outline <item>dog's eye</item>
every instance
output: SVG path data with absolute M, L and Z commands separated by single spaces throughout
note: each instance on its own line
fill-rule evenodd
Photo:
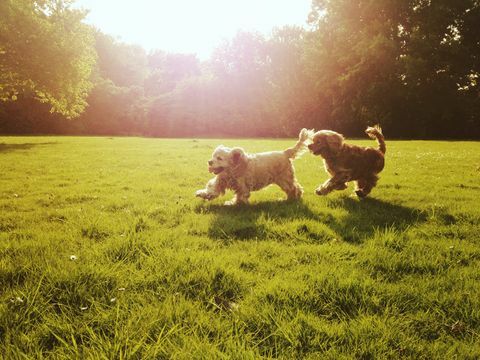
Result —
M 217 160 L 221 161 L 223 159 L 221 157 L 217 157 Z

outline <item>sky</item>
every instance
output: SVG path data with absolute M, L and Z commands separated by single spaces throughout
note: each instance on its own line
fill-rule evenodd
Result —
M 126 43 L 142 45 L 147 51 L 158 49 L 174 53 L 195 53 L 201 59 L 207 59 L 214 48 L 226 39 L 231 39 L 239 30 L 250 31 L 257 31 L 265 35 L 269 34 L 274 27 L 280 27 L 286 25 L 294 25 L 305 26 L 310 7 L 311 0 L 137 0 L 133 1 L 125 0 L 77 0 L 75 6 L 90 10 L 85 22 L 98 28 L 103 32 L 113 36 Z

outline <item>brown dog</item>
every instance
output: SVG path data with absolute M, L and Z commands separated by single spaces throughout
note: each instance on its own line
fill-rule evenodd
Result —
M 384 138 L 380 126 L 366 128 L 366 132 L 369 137 L 377 140 L 379 147 L 376 149 L 369 147 L 362 147 L 344 143 L 344 138 L 341 134 L 328 130 L 322 130 L 317 132 L 313 135 L 312 142 L 308 147 L 311 152 L 315 155 L 321 155 L 324 160 L 325 169 L 332 177 L 325 182 L 316 189 L 316 195 L 326 195 L 334 190 L 343 190 L 347 188 L 347 182 L 354 181 L 356 182 L 355 192 L 359 198 L 363 198 L 367 196 L 375 186 L 379 178 L 377 174 L 383 170 L 384 166 L 384 156 L 386 149 Z

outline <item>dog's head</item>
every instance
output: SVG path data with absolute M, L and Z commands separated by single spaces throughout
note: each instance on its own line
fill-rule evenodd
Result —
M 315 133 L 312 138 L 312 143 L 308 145 L 309 150 L 315 155 L 320 155 L 323 157 L 327 157 L 336 155 L 342 148 L 343 146 L 344 139 L 342 135 L 336 132 L 328 130 L 322 130 Z
M 242 167 L 246 163 L 247 157 L 244 150 L 241 148 L 233 148 L 233 149 L 220 145 L 214 151 L 211 158 L 208 162 L 208 171 L 217 175 L 227 170 L 233 171 Z

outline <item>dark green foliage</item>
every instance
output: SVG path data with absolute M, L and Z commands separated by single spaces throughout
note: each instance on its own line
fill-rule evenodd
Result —
M 45 60 L 43 54 L 55 51 L 49 48 L 33 50 L 36 56 L 21 56 L 25 60 L 36 64 L 23 64 L 21 69 L 30 69 L 24 76 L 39 84 L 48 79 L 49 89 L 57 83 L 62 90 L 68 83 L 78 96 L 73 110 L 70 95 L 60 102 L 47 95 L 39 95 L 36 88 L 15 91 L 16 102 L 0 103 L 0 133 L 35 133 L 144 135 L 160 137 L 217 136 L 294 136 L 302 127 L 334 129 L 348 135 L 362 136 L 367 124 L 381 123 L 387 137 L 422 138 L 480 138 L 480 100 L 479 86 L 480 64 L 480 5 L 474 0 L 409 1 L 397 0 L 313 0 L 308 29 L 289 27 L 275 29 L 269 37 L 256 33 L 240 32 L 230 40 L 220 44 L 207 61 L 201 61 L 191 54 L 168 54 L 159 50 L 147 54 L 141 47 L 122 43 L 98 31 L 94 32 L 97 61 L 89 81 L 93 89 L 85 82 L 92 64 L 86 54 L 92 51 L 92 33 L 82 28 L 81 44 L 66 41 L 61 44 L 75 44 L 76 67 L 55 66 L 64 71 L 44 71 Z M 35 100 L 39 96 L 53 104 L 55 109 L 77 115 L 82 112 L 87 89 L 89 89 L 88 106 L 79 119 L 67 123 L 62 115 L 49 113 L 50 107 Z M 22 5 L 7 1 L 10 16 L 18 16 L 29 1 L 22 0 Z M 4 46 L 0 40 L 0 62 L 2 46 L 13 47 L 19 40 L 8 31 L 4 31 Z M 77 22 L 82 14 L 69 10 L 68 6 L 60 9 Z M 5 77 L 0 82 L 6 99 L 11 87 Z M 7 17 L 2 26 L 10 28 L 15 19 Z M 25 21 L 25 31 L 33 31 Z M 14 70 L 7 68 L 7 77 Z
M 71 8 L 71 1 L 35 0 L 5 0 L 0 3 L 0 101 L 15 101 L 20 94 L 28 94 L 27 98 L 34 97 L 42 103 L 48 103 L 53 111 L 60 113 L 69 118 L 78 116 L 86 107 L 85 99 L 91 87 L 90 77 L 95 58 L 92 31 L 88 26 L 82 23 L 85 13 Z M 36 126 L 30 126 L 27 131 L 37 130 Z M 48 113 L 41 112 L 43 118 L 49 118 Z M 38 103 L 34 109 L 44 109 Z M 33 109 L 25 108 L 27 114 Z M 29 117 L 24 115 L 20 113 L 20 117 Z M 18 119 L 9 120 L 14 122 Z
M 310 21 L 315 27 L 307 47 L 309 67 L 317 82 L 317 92 L 329 105 L 332 111 L 327 121 L 330 127 L 359 132 L 369 123 L 380 122 L 387 133 L 408 137 L 476 137 L 480 135 L 478 117 L 479 96 L 480 52 L 479 48 L 480 34 L 479 28 L 471 25 L 480 21 L 480 6 L 476 0 L 409 1 L 347 0 L 334 1 L 324 0 L 314 0 Z

